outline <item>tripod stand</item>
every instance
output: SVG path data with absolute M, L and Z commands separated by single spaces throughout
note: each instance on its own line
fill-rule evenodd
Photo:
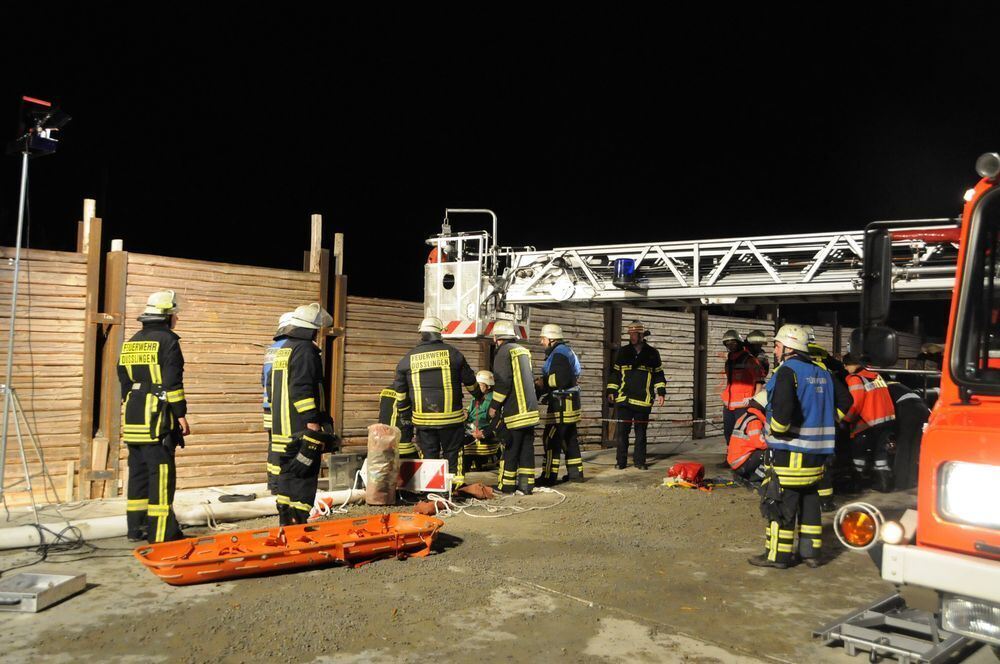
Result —
M 46 497 L 50 487 L 58 503 L 58 493 L 46 463 L 40 446 L 36 437 L 31 429 L 17 395 L 13 387 L 5 384 L 0 386 L 0 391 L 3 395 L 5 404 L 9 403 L 9 412 L 5 406 L 5 421 L 8 413 L 13 416 L 13 424 L 18 445 L 18 449 L 23 471 L 23 479 L 19 479 L 6 486 L 8 490 L 23 483 L 26 487 L 31 503 L 31 507 L 36 524 L 40 524 L 39 511 L 35 500 L 32 482 L 33 477 L 42 476 Z M 26 431 L 35 455 L 39 461 L 41 469 L 39 473 L 32 475 L 26 452 L 22 430 L 22 423 Z M 5 508 L 8 512 L 6 493 L 0 493 Z M 6 454 L 6 436 L 4 436 L 3 450 Z

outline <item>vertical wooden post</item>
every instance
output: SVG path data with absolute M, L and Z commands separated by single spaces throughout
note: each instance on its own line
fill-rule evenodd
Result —
M 695 318 L 694 361 L 694 379 L 692 417 L 692 439 L 698 439 L 704 438 L 706 434 L 707 396 L 707 349 L 709 321 L 709 312 L 707 307 L 700 306 L 694 308 Z
M 311 237 L 309 255 L 309 266 L 308 271 L 314 273 L 319 273 L 321 268 L 321 250 L 322 228 L 322 216 L 318 214 L 311 214 Z
M 119 465 L 121 393 L 117 375 L 118 355 L 124 339 L 125 326 L 127 270 L 128 256 L 124 251 L 118 250 L 107 253 L 105 261 L 105 292 L 102 318 L 105 325 L 105 341 L 102 353 L 102 363 L 99 414 L 99 438 L 103 449 L 95 457 L 97 461 L 92 471 L 87 476 L 87 489 L 83 490 L 84 476 L 81 472 L 81 491 L 96 497 L 117 495 L 120 472 Z M 100 481 L 104 484 L 91 488 L 93 481 Z M 120 239 L 112 242 L 112 246 L 121 247 Z
M 604 306 L 603 356 L 602 379 L 605 385 L 610 374 L 614 361 L 615 356 L 620 345 L 622 330 L 622 310 L 619 305 L 609 304 Z M 613 413 L 612 407 L 608 404 L 602 388 L 601 392 L 602 414 L 602 441 L 613 445 L 615 441 L 616 429 L 615 423 L 608 421 Z
M 87 267 L 86 278 L 85 317 L 86 324 L 84 337 L 82 379 L 82 397 L 80 415 L 80 457 L 81 479 L 83 470 L 90 470 L 94 435 L 95 391 L 98 380 L 96 373 L 96 362 L 98 326 L 98 301 L 100 290 L 101 236 L 102 223 L 100 219 L 92 216 L 83 220 L 84 235 L 81 247 L 86 251 Z M 81 490 L 84 483 L 81 481 Z
M 333 339 L 331 352 L 330 395 L 330 413 L 334 420 L 336 433 L 342 436 L 344 431 L 344 383 L 347 316 L 347 276 L 337 274 L 334 278 L 333 290 L 334 304 L 331 314 L 333 319 L 333 327 L 340 331 Z
M 344 233 L 335 233 L 334 238 L 334 247 L 333 254 L 335 271 L 335 275 L 339 276 L 343 275 L 344 251 Z

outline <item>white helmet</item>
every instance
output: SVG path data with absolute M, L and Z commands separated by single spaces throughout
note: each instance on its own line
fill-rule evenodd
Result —
M 291 313 L 289 324 L 296 327 L 316 330 L 325 327 L 331 326 L 333 322 L 332 317 L 317 302 L 312 304 L 299 306 Z
M 539 336 L 552 340 L 563 340 L 564 338 L 563 332 L 561 326 L 554 324 L 547 324 L 542 327 Z
M 417 331 L 422 333 L 427 332 L 441 334 L 444 327 L 443 323 L 438 317 L 426 317 L 421 322 Z
M 640 334 L 645 333 L 646 329 L 644 325 L 641 321 L 637 320 L 633 320 L 627 327 L 627 332 L 639 332 Z
M 481 383 L 491 387 L 495 385 L 495 381 L 494 374 L 490 371 L 486 370 L 482 370 L 476 373 L 476 379 L 477 383 Z
M 793 324 L 786 324 L 781 327 L 775 336 L 775 341 L 781 343 L 788 348 L 804 352 L 808 352 L 808 339 L 807 334 L 801 325 Z
M 152 293 L 148 298 L 145 310 L 143 312 L 144 315 L 168 315 L 173 314 L 177 306 L 175 292 L 171 290 L 165 290 Z
M 814 327 L 811 325 L 803 325 L 801 326 L 806 336 L 809 343 L 815 342 L 816 338 Z
M 501 339 L 516 339 L 517 335 L 514 329 L 513 323 L 509 320 L 503 319 L 495 321 L 491 334 L 496 338 Z
M 285 313 L 280 316 L 277 326 L 277 330 L 280 330 L 290 325 L 295 312 L 291 311 Z

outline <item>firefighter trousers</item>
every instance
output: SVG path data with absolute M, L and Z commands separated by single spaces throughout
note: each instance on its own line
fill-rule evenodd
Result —
M 558 481 L 558 477 L 561 455 L 565 454 L 568 479 L 578 479 L 583 477 L 582 459 L 576 423 L 549 423 L 544 427 L 543 436 L 545 455 L 542 468 L 541 479 L 547 484 L 553 484 Z
M 272 434 L 268 430 L 268 449 L 266 466 L 267 476 L 267 487 L 272 495 L 277 494 L 278 480 L 281 470 L 280 466 L 281 462 L 281 452 L 275 449 L 275 444 L 272 440 Z
M 127 531 L 129 537 L 135 539 L 146 537 L 149 544 L 184 538 L 172 509 L 176 483 L 173 434 L 168 434 L 161 443 L 129 444 L 128 466 L 129 472 L 127 488 Z
M 276 500 L 280 525 L 291 525 L 307 523 L 310 512 L 314 505 L 322 462 L 314 462 L 304 476 L 297 475 L 290 470 L 290 465 L 297 455 L 302 442 L 294 440 L 286 445 L 284 453 L 280 454 L 280 473 L 277 479 L 277 489 Z
M 616 457 L 616 466 L 623 468 L 627 465 L 627 459 L 629 443 L 629 436 L 633 428 L 635 432 L 633 459 L 637 466 L 646 464 L 646 448 L 647 430 L 651 409 L 620 404 L 617 409 L 618 415 L 618 443 Z
M 454 473 L 453 487 L 458 488 L 464 484 L 464 453 L 465 431 L 464 423 L 438 428 L 417 427 L 417 442 L 422 458 L 433 459 L 447 459 L 449 472 Z
M 854 469 L 859 475 L 866 470 L 868 456 L 872 455 L 875 472 L 890 472 L 888 448 L 892 430 L 892 426 L 883 424 L 864 431 L 855 436 L 852 442 L 852 453 Z
M 729 442 L 736 423 L 742 415 L 746 413 L 747 409 L 745 408 L 731 409 L 723 405 L 722 413 L 724 436 L 727 446 Z
M 801 558 L 818 558 L 821 552 L 822 536 L 820 497 L 818 492 L 819 482 L 803 486 L 781 486 L 780 517 L 776 513 L 767 524 L 766 533 L 766 547 L 768 560 L 790 564 L 795 550 L 795 540 L 798 536 L 798 553 Z M 776 477 L 770 481 L 778 481 Z
M 502 491 L 509 493 L 519 490 L 526 494 L 532 493 L 535 480 L 534 457 L 534 426 L 510 430 L 502 429 L 503 451 L 503 456 L 498 475 L 498 488 Z

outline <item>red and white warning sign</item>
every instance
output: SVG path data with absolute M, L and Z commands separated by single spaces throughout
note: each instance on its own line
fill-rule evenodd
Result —
M 415 492 L 449 492 L 452 477 L 448 472 L 448 460 L 436 459 L 402 459 L 400 463 L 400 473 L 397 488 Z

